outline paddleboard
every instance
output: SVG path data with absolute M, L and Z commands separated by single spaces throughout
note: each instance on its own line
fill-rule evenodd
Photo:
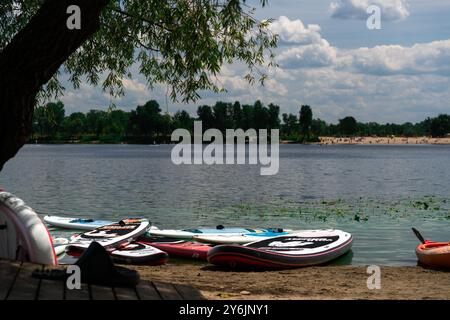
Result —
M 68 239 L 64 238 L 53 238 L 53 241 L 55 253 L 58 257 L 58 258 L 65 253 L 65 250 L 69 241 Z
M 253 242 L 272 238 L 277 236 L 290 234 L 287 232 L 264 232 L 262 233 L 233 235 L 235 234 L 207 235 L 197 235 L 193 237 L 193 240 L 204 243 L 213 244 L 245 244 Z
M 110 254 L 112 259 L 116 262 L 122 264 L 132 264 L 139 265 L 143 264 L 148 265 L 161 265 L 167 262 L 169 257 L 167 253 L 154 247 L 147 243 L 140 241 L 134 241 L 132 242 L 123 244 L 117 248 L 112 248 L 108 249 L 108 253 Z M 82 255 L 86 248 L 80 247 L 72 247 L 66 250 L 67 254 L 73 257 L 78 257 Z
M 53 242 L 54 246 L 60 245 L 64 245 L 69 243 L 69 240 L 66 238 L 59 237 L 57 238 L 53 238 Z
M 67 245 L 55 245 L 54 247 L 55 253 L 58 257 L 64 254 L 66 250 Z
M 219 226 L 214 229 L 214 228 L 183 229 L 181 230 L 167 230 L 155 229 L 149 231 L 150 235 L 155 236 L 166 237 L 187 240 L 193 240 L 194 236 L 205 235 L 220 235 L 225 234 L 229 235 L 256 234 L 279 231 L 283 233 L 283 229 L 262 229 L 240 228 L 227 228 Z
M 86 249 L 94 241 L 99 243 L 107 249 L 116 248 L 125 243 L 128 243 L 133 241 L 146 232 L 149 227 L 149 221 L 145 219 L 140 219 L 130 218 L 119 221 L 121 222 L 106 225 L 73 237 L 68 246 L 66 251 L 77 251 Z
M 167 253 L 172 257 L 185 258 L 191 259 L 202 260 L 206 261 L 208 252 L 212 246 L 206 244 L 193 242 L 183 240 L 163 239 L 157 239 L 145 240 L 148 244 L 163 251 Z
M 113 221 L 103 220 L 99 220 L 84 218 L 71 217 L 67 217 L 55 216 L 48 215 L 43 218 L 46 223 L 54 227 L 67 229 L 84 230 L 88 231 L 93 230 L 100 227 L 105 225 L 109 225 L 114 223 Z
M 134 264 L 157 265 L 161 265 L 167 262 L 169 257 L 167 253 L 144 242 L 136 241 L 138 242 L 133 242 L 110 252 L 110 254 L 115 262 L 125 264 Z
M 353 238 L 351 234 L 338 230 L 307 230 L 303 231 L 297 231 L 294 233 L 254 242 L 244 245 L 220 245 L 212 248 L 208 253 L 208 261 L 213 264 L 223 266 L 233 267 L 271 269 L 282 269 L 324 264 L 337 258 L 348 252 L 351 248 L 353 242 Z
M 29 207 L 20 199 L 8 192 L 0 191 L 0 257 L 11 260 L 26 261 L 41 264 L 57 265 L 57 258 L 53 246 L 52 238 L 49 233 L 45 225 L 34 211 Z

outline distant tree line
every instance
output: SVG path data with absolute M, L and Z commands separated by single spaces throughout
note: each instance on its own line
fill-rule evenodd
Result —
M 227 129 L 280 129 L 280 139 L 298 142 L 311 142 L 318 141 L 318 136 L 426 136 L 441 137 L 450 133 L 450 116 L 444 114 L 434 118 L 430 118 L 418 123 L 391 124 L 365 123 L 357 122 L 355 118 L 350 116 L 339 120 L 338 124 L 331 124 L 319 119 L 314 119 L 311 107 L 307 105 L 301 106 L 298 115 L 285 113 L 280 116 L 280 107 L 272 103 L 266 106 L 260 100 L 252 104 L 217 102 L 212 106 L 204 105 L 198 107 L 196 117 L 183 110 L 178 111 L 174 114 L 163 113 L 159 105 L 154 99 L 128 112 L 118 109 L 113 109 L 106 111 L 93 109 L 86 113 L 77 112 L 66 116 L 63 102 L 51 102 L 34 110 L 32 141 L 47 142 L 73 142 L 88 143 L 92 142 L 109 143 L 127 142 L 132 143 L 159 143 L 170 142 L 171 133 L 178 128 L 183 128 L 192 132 L 194 120 L 202 120 L 203 129 L 216 128 L 223 132 Z

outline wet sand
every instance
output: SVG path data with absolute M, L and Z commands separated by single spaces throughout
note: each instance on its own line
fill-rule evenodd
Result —
M 259 272 L 233 271 L 218 268 L 213 266 L 186 264 L 169 264 L 161 267 L 133 267 L 141 272 L 141 277 L 146 279 L 192 285 L 198 288 L 206 298 L 211 299 L 350 299 L 450 299 L 450 272 L 431 270 L 418 267 L 381 267 L 381 289 L 368 290 L 367 285 L 367 280 L 370 275 L 366 273 L 366 267 L 352 266 L 335 266 L 313 267 L 292 270 Z

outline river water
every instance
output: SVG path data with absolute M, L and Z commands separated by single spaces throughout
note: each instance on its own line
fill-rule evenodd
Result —
M 280 172 L 273 176 L 261 176 L 259 165 L 173 165 L 170 155 L 173 145 L 27 145 L 8 163 L 0 174 L 0 186 L 23 199 L 38 212 L 44 214 L 65 215 L 116 220 L 130 216 L 145 216 L 160 228 L 180 228 L 216 225 L 258 227 L 280 227 L 298 229 L 323 228 L 338 228 L 352 233 L 355 238 L 353 252 L 337 262 L 343 264 L 416 265 L 414 250 L 417 241 L 411 231 L 412 226 L 419 228 L 428 239 L 450 241 L 450 146 L 418 145 L 325 146 L 313 145 L 280 145 Z

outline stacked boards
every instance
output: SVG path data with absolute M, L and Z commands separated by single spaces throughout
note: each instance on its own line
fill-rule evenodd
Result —
M 119 263 L 157 265 L 164 264 L 168 259 L 168 254 L 145 243 L 135 240 L 145 234 L 149 228 L 149 221 L 145 219 L 135 219 L 131 218 L 119 221 L 121 222 L 109 224 L 73 237 L 67 246 L 66 251 L 69 255 L 78 256 L 82 254 L 89 246 L 94 241 L 98 243 L 108 250 L 112 258 Z
M 174 230 L 162 230 L 155 227 L 149 227 L 148 221 L 139 219 L 127 219 L 118 223 L 105 225 L 73 238 L 66 251 L 73 255 L 81 254 L 89 245 L 93 241 L 97 241 L 110 251 L 111 256 L 118 262 L 131 263 L 162 264 L 167 260 L 167 254 L 171 256 L 208 261 L 213 264 L 222 266 L 233 267 L 272 269 L 282 269 L 323 264 L 333 260 L 347 253 L 351 248 L 353 241 L 351 234 L 338 230 L 312 230 L 298 231 L 275 229 L 227 228 L 222 227 Z M 72 226 L 78 223 L 74 219 L 63 222 L 65 227 Z M 96 220 L 82 222 L 86 224 L 98 223 Z M 45 219 L 49 223 L 55 220 Z
M 129 243 L 145 233 L 149 227 L 149 221 L 145 219 L 133 219 L 131 218 L 122 220 L 116 223 L 109 224 L 84 233 L 72 238 L 67 248 L 70 251 L 85 251 L 93 241 L 97 242 L 107 249 L 113 249 L 118 247 L 123 244 Z

